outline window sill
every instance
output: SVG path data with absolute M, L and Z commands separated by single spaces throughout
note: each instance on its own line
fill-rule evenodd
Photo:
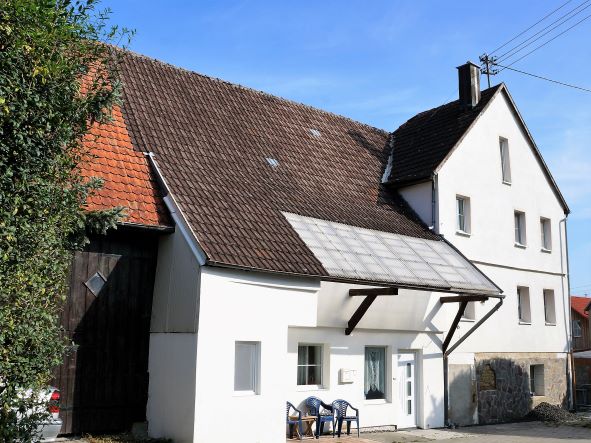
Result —
M 505 185 L 511 186 L 512 182 L 503 180 L 502 183 Z
M 468 322 L 473 323 L 477 320 L 474 318 L 475 319 L 469 318 L 465 318 L 463 317 L 459 320 L 462 322 Z
M 532 324 L 531 321 L 527 321 L 519 320 L 519 325 L 530 325 Z
M 519 243 L 515 242 L 514 245 L 515 247 L 523 249 L 526 249 L 527 246 L 524 244 Z
M 555 326 L 557 325 L 556 322 L 545 322 L 545 325 L 548 326 Z
M 390 403 L 385 399 L 373 399 L 367 400 L 367 398 L 364 402 L 364 404 L 369 405 L 378 405 Z
M 471 235 L 471 233 L 460 230 L 456 230 L 456 235 L 458 235 L 466 237 L 470 237 Z
M 552 251 L 551 249 L 541 248 L 541 252 L 546 253 L 551 253 Z
M 322 385 L 297 385 L 296 387 L 296 391 L 300 392 L 317 391 L 325 391 L 328 389 Z
M 257 396 L 258 394 L 254 391 L 234 391 L 233 393 L 233 397 L 248 397 Z

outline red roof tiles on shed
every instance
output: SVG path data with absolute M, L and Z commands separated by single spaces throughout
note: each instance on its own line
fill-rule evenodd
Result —
M 585 317 L 589 317 L 588 310 L 586 313 L 586 310 L 591 302 L 591 298 L 587 297 L 575 296 L 570 296 L 571 304 L 571 308 L 581 315 Z
M 115 106 L 113 110 L 113 121 L 107 124 L 94 124 L 83 140 L 83 145 L 88 151 L 91 158 L 80 165 L 81 173 L 84 177 L 98 177 L 104 180 L 103 187 L 87 199 L 86 210 L 102 210 L 120 206 L 125 207 L 125 215 L 123 223 L 135 224 L 147 226 L 162 227 L 171 225 L 154 176 L 148 162 L 143 153 L 134 150 L 120 107 Z

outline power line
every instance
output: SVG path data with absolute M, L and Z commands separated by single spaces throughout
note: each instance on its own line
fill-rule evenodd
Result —
M 491 52 L 488 54 L 492 55 L 493 54 L 500 49 L 501 49 L 524 34 L 543 21 L 568 4 L 572 2 L 572 0 L 568 0 L 563 4 L 556 9 L 549 13 L 541 19 L 508 41 Z
M 528 56 L 539 49 L 548 44 L 565 33 L 572 29 L 591 17 L 591 15 L 588 15 L 576 23 L 560 33 L 535 48 L 527 53 L 516 60 L 512 61 L 508 66 L 503 67 L 499 72 L 513 65 L 524 58 Z
M 578 6 L 529 37 L 525 40 L 510 49 L 501 55 L 496 57 L 501 61 L 505 60 L 522 51 L 532 44 L 574 18 L 588 8 L 591 7 L 590 0 L 586 0 Z M 588 5 L 581 9 L 580 9 L 584 4 Z M 579 9 L 575 14 L 571 14 L 578 9 Z M 538 37 L 534 39 L 537 35 Z M 547 30 L 548 28 L 552 29 Z
M 573 287 L 570 288 L 573 289 L 584 288 L 591 287 L 591 283 L 587 284 Z
M 501 67 L 501 71 L 505 69 L 509 69 L 509 70 L 533 77 L 540 79 L 557 84 L 568 87 L 580 90 L 591 93 L 591 89 L 559 81 L 538 75 L 530 73 L 507 66 L 504 66 L 497 64 L 494 65 Z

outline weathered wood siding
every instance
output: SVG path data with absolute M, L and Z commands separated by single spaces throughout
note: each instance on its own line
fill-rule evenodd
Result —
M 579 320 L 581 325 L 582 331 L 582 337 L 573 337 L 573 350 L 586 350 L 591 349 L 591 334 L 589 322 L 589 318 L 584 317 L 574 310 L 571 310 L 572 314 L 572 321 Z
M 70 276 L 70 288 L 62 314 L 62 325 L 68 337 L 75 345 L 76 349 L 65 357 L 64 363 L 55 371 L 55 383 L 62 393 L 61 417 L 64 423 L 61 433 L 102 432 L 124 430 L 134 422 L 144 421 L 148 387 L 148 348 L 153 286 L 157 253 L 157 237 L 149 233 L 121 229 L 106 236 L 94 238 L 85 250 L 74 254 Z M 83 284 L 98 271 L 106 278 L 106 284 L 96 296 Z

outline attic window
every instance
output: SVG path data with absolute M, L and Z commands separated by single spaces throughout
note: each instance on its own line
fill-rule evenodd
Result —
M 321 137 L 321 132 L 316 129 L 309 129 L 310 133 L 314 136 L 317 137 Z
M 266 160 L 269 165 L 273 168 L 277 168 L 279 166 L 279 162 L 277 159 L 269 157 L 266 157 Z
M 87 288 L 91 291 L 93 295 L 98 296 L 103 287 L 106 282 L 106 278 L 98 271 L 93 275 L 84 283 Z

